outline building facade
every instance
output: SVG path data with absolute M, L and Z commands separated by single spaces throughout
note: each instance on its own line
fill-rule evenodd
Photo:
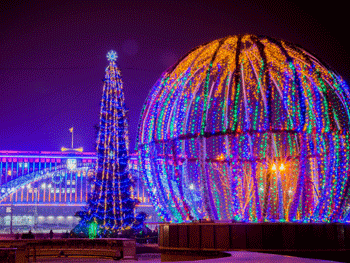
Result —
M 51 229 L 58 231 L 69 231 L 80 221 L 73 215 L 85 205 L 92 188 L 90 181 L 96 161 L 96 155 L 94 152 L 60 151 L 51 152 L 43 151 L 0 151 L 0 231 L 5 233 L 14 232 L 24 232 L 30 230 L 38 232 L 46 232 Z M 142 211 L 149 214 L 147 221 L 153 222 L 157 221 L 156 215 L 148 197 L 146 190 L 143 186 L 137 167 L 137 159 L 136 155 L 131 155 L 130 160 L 130 170 L 135 182 L 135 186 L 133 189 L 133 195 L 141 202 L 136 208 L 136 213 Z

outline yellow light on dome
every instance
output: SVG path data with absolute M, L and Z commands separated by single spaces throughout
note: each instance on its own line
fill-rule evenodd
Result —
M 285 169 L 285 167 L 283 163 L 282 163 L 279 168 L 280 171 L 284 171 Z
M 218 159 L 216 160 L 220 160 L 221 161 L 225 159 L 225 158 L 224 154 L 222 154 L 216 158 Z
M 273 170 L 271 171 L 276 171 L 277 169 L 276 165 L 274 164 L 273 164 L 271 169 Z

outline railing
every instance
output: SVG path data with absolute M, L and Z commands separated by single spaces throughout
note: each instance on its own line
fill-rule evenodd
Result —
M 16 263 L 17 259 L 22 258 L 22 262 L 28 262 L 30 258 L 35 262 L 38 257 L 68 257 L 73 256 L 110 257 L 117 260 L 120 259 L 136 259 L 136 245 L 135 240 L 123 238 L 119 239 L 81 239 L 69 239 L 35 240 L 0 240 L 0 247 L 5 248 L 17 248 L 16 253 Z M 18 248 L 22 252 L 18 254 Z

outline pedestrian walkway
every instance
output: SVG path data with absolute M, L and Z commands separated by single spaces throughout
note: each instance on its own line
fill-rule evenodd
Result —
M 255 262 L 264 263 L 326 263 L 337 262 L 324 260 L 303 258 L 271 254 L 260 253 L 256 252 L 238 251 L 231 251 L 226 253 L 231 254 L 231 257 L 219 258 L 202 260 L 194 261 L 175 261 L 178 262 L 184 262 L 213 263 L 247 263 L 257 263 Z M 88 258 L 58 258 L 38 259 L 37 262 L 40 263 L 57 263 L 61 262 L 64 263 L 105 263 L 114 263 L 118 262 L 112 259 Z M 140 263 L 161 262 L 161 257 L 159 253 L 147 253 L 145 254 L 137 254 L 138 260 L 122 260 L 121 263 Z

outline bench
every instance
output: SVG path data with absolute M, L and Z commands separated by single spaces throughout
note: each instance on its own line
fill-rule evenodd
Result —
M 27 240 L 0 240 L 0 247 L 9 248 L 14 248 L 16 261 L 12 262 L 28 262 L 31 258 L 34 262 L 39 257 L 93 257 L 112 258 L 116 260 L 123 259 L 136 259 L 136 243 L 134 239 L 128 239 L 124 238 L 116 239 L 112 238 L 108 239 L 88 239 L 81 238 L 77 239 L 53 239 L 49 240 L 45 239 Z
M 112 258 L 116 260 L 119 260 L 123 258 L 123 252 L 121 248 L 115 250 L 107 249 L 85 249 L 81 248 L 79 249 L 63 247 L 59 248 L 38 248 L 34 247 L 29 249 L 28 257 L 33 259 L 35 262 L 38 257 L 95 257 L 108 258 Z
M 15 263 L 16 257 L 16 248 L 0 248 L 0 262 L 4 262 Z

